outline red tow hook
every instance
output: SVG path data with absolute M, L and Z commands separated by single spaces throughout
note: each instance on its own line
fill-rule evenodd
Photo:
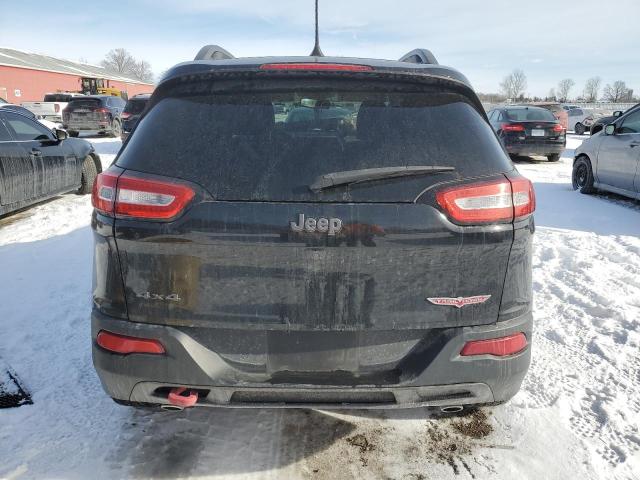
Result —
M 190 389 L 187 393 L 187 387 L 176 387 L 172 388 L 168 395 L 168 400 L 172 405 L 181 407 L 186 408 L 194 406 L 198 400 L 198 392 Z

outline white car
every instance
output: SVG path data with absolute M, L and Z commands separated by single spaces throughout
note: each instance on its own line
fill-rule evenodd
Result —
M 568 118 L 568 130 L 573 130 L 575 134 L 581 135 L 590 130 L 590 127 L 594 121 L 595 115 L 594 110 L 581 108 L 578 107 L 567 110 Z

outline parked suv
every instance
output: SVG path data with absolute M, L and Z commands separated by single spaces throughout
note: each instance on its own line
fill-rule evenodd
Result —
M 128 137 L 131 132 L 136 125 L 150 97 L 150 94 L 139 94 L 129 99 L 121 115 L 122 122 L 121 139 L 124 142 Z
M 158 85 L 133 134 L 108 170 L 98 177 L 93 193 L 95 254 L 92 324 L 93 362 L 106 392 L 119 403 L 178 409 L 191 406 L 249 406 L 355 408 L 431 406 L 454 412 L 468 405 L 507 401 L 517 392 L 529 365 L 532 327 L 531 255 L 535 199 L 531 182 L 518 173 L 491 128 L 481 104 L 466 78 L 454 69 L 438 65 L 428 51 L 417 50 L 397 61 L 328 57 L 233 58 L 223 50 L 209 47 L 196 60 L 173 67 Z M 299 122 L 275 114 L 282 104 L 288 112 L 309 108 Z
M 126 102 L 120 97 L 104 95 L 89 96 L 77 97 L 71 100 L 63 112 L 63 127 L 67 129 L 70 136 L 77 137 L 80 131 L 97 131 L 101 134 L 107 134 L 113 137 L 119 137 L 121 132 L 121 115 L 124 109 Z

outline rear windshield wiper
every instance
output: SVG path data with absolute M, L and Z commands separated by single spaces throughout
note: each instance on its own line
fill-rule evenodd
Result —
M 455 167 L 447 166 L 399 166 L 395 167 L 386 167 L 334 172 L 318 176 L 309 187 L 313 192 L 317 192 L 339 186 L 365 182 L 409 176 L 424 175 L 455 171 Z

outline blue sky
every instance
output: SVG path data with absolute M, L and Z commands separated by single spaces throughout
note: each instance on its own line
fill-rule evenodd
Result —
M 479 92 L 496 92 L 501 79 L 516 67 L 524 70 L 528 79 L 528 94 L 544 95 L 563 78 L 572 78 L 577 83 L 570 95 L 579 95 L 587 78 L 599 75 L 604 84 L 623 79 L 636 93 L 640 93 L 640 0 L 616 0 L 615 4 L 603 1 L 532 0 L 523 2 L 505 0 L 479 1 L 468 0 L 430 1 L 320 0 L 321 46 L 326 55 L 396 58 L 417 46 L 431 49 L 441 63 L 455 67 L 466 75 Z M 16 1 L 1 0 L 5 7 L 0 16 L 0 45 L 77 60 L 83 58 L 97 64 L 111 48 L 124 47 L 134 55 L 150 62 L 156 75 L 178 62 L 192 59 L 201 46 L 212 43 L 221 45 L 237 56 L 286 55 L 308 55 L 313 45 L 313 0 L 258 1 L 254 0 L 135 0 L 118 2 L 49 0 Z

